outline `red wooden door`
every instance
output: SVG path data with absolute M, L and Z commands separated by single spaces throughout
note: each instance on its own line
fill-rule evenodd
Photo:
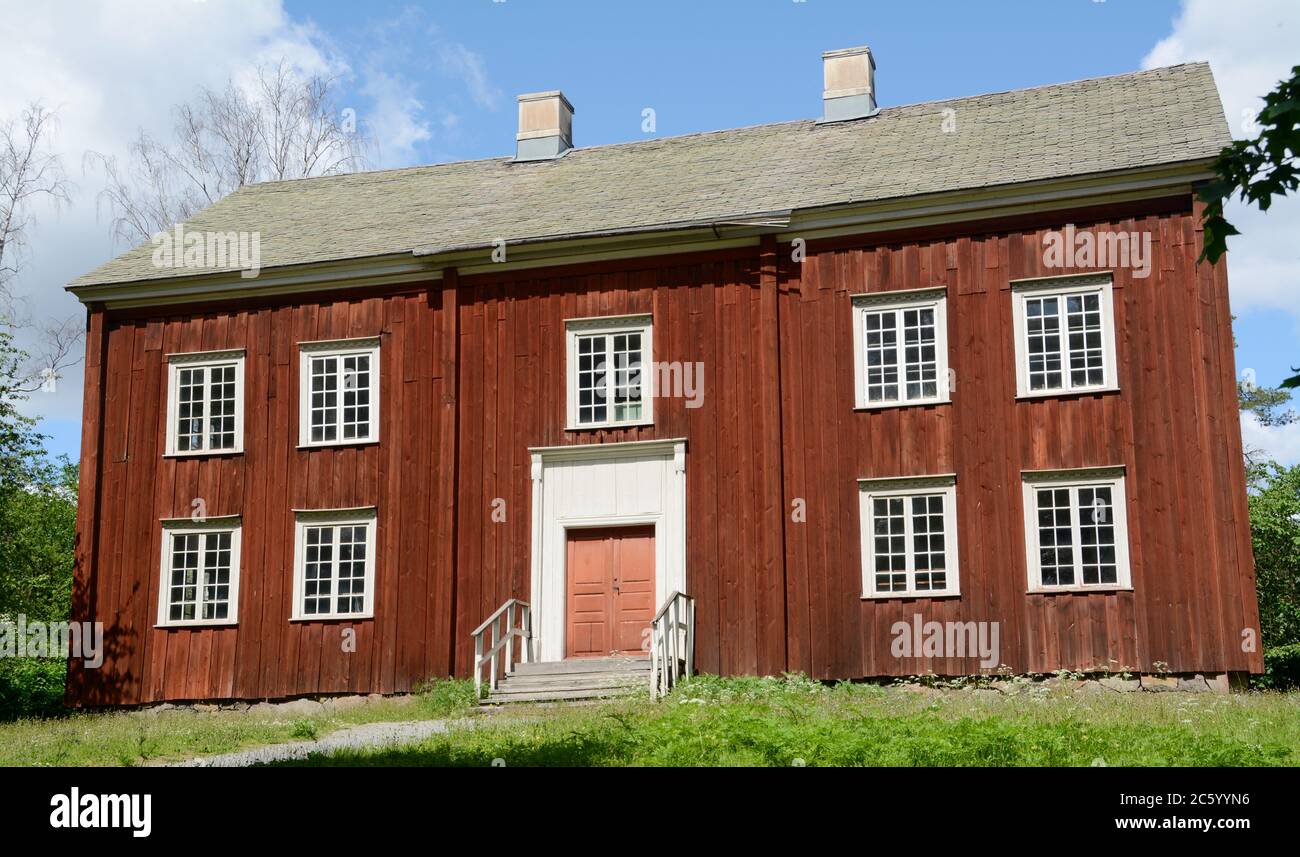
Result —
M 644 654 L 642 643 L 654 612 L 654 528 L 650 526 L 568 531 L 566 657 L 593 657 L 614 654 Z

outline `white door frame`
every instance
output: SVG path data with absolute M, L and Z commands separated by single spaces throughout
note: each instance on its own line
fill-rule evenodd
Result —
M 675 590 L 686 592 L 686 519 L 685 438 L 663 440 L 532 448 L 532 517 L 530 602 L 532 607 L 534 650 L 539 661 L 564 660 L 566 648 L 566 590 L 567 532 L 572 529 L 653 525 L 655 529 L 655 609 Z M 592 468 L 588 478 L 600 480 L 603 487 L 613 480 L 614 494 L 602 500 L 592 491 L 583 491 L 582 476 L 574 478 L 574 469 Z M 645 491 L 657 478 L 659 491 Z M 567 479 L 555 478 L 562 469 Z M 576 489 L 580 495 L 563 496 Z M 636 492 L 623 490 L 623 484 Z

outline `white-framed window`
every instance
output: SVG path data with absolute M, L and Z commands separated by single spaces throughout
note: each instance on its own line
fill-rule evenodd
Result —
M 1124 475 L 1123 467 L 1044 472 L 1038 471 L 1022 473 L 1029 592 L 1131 589 Z
M 238 610 L 240 566 L 241 520 L 238 515 L 197 520 L 189 519 L 170 519 L 162 521 L 161 572 L 157 622 L 159 626 L 195 626 L 236 624 Z
M 300 343 L 300 392 L 299 445 L 306 447 L 360 444 L 378 442 L 379 436 L 380 377 L 379 337 Z
M 926 289 L 856 295 L 852 298 L 854 334 L 855 382 L 855 407 L 864 409 L 906 405 L 934 404 L 950 401 L 946 307 L 946 288 Z
M 570 430 L 628 425 L 653 424 L 653 371 L 652 320 L 650 315 L 574 319 L 566 322 L 567 377 L 568 399 L 567 421 Z
M 1118 389 L 1112 279 L 1107 273 L 1098 275 L 1077 275 L 1015 281 L 1012 286 L 1018 397 L 1033 397 Z
M 949 596 L 959 594 L 955 475 L 919 477 L 859 480 L 864 598 Z
M 244 394 L 244 349 L 167 355 L 168 381 L 166 456 L 184 456 L 235 453 L 243 452 Z
M 375 507 L 338 510 L 295 510 L 296 521 L 292 619 L 298 620 L 372 618 L 374 607 L 376 516 Z

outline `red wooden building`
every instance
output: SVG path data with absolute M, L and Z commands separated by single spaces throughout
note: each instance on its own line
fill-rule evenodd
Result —
M 1229 136 L 1209 67 L 1191 65 L 942 102 L 877 109 L 869 51 L 827 53 L 823 118 L 591 148 L 571 148 L 572 108 L 559 92 L 522 96 L 516 157 L 253 185 L 204 210 L 173 236 L 190 254 L 160 255 L 158 241 L 129 252 L 69 286 L 90 310 L 74 618 L 107 623 L 104 667 L 71 670 L 69 699 L 87 705 L 407 690 L 428 676 L 472 673 L 475 628 L 511 598 L 528 604 L 532 655 L 543 662 L 645 650 L 653 615 L 677 591 L 692 598 L 694 669 L 727 675 L 803 671 L 821 679 L 992 671 L 1259 672 L 1261 656 L 1242 640 L 1258 628 L 1225 267 L 1195 264 L 1202 242 L 1194 189 Z M 925 648 L 927 623 L 991 632 L 992 650 Z

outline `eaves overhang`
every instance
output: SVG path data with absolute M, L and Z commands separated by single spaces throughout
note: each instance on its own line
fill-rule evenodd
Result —
M 775 235 L 777 242 L 805 241 L 1009 217 L 1024 214 L 1190 194 L 1196 184 L 1214 177 L 1211 158 L 1113 172 L 803 209 L 739 213 L 708 219 L 633 228 L 543 236 L 448 247 L 418 246 L 407 252 L 302 265 L 263 268 L 256 278 L 241 277 L 238 270 L 67 287 L 80 301 L 112 309 L 240 299 L 438 280 L 445 269 L 454 268 L 462 276 L 642 257 L 757 246 L 764 235 Z

